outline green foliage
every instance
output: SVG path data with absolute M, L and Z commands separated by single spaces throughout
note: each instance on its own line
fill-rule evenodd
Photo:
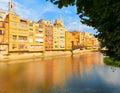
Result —
M 77 0 L 48 0 L 46 1 L 50 1 L 55 4 L 58 5 L 59 8 L 62 8 L 63 6 L 68 7 L 68 5 L 72 5 L 71 6 L 75 5 L 75 1 Z
M 114 59 L 113 58 L 105 57 L 104 59 L 104 63 L 108 65 L 119 67 L 120 67 L 120 61 L 114 61 Z
M 105 47 L 109 50 L 106 51 L 106 55 L 107 55 L 114 59 L 115 60 L 120 60 L 120 0 L 49 0 L 53 3 L 57 5 L 58 5 L 59 8 L 62 8 L 63 6 L 67 7 L 69 5 L 76 5 L 77 11 L 77 13 L 81 19 L 81 22 L 84 24 L 88 24 L 86 25 L 91 26 L 98 30 L 97 35 L 98 38 L 101 43 L 101 47 Z

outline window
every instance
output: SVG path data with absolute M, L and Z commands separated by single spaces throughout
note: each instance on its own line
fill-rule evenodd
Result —
M 24 44 L 19 44 L 19 49 L 27 49 L 27 46 Z
M 33 28 L 29 28 L 30 31 L 33 31 Z
M 58 48 L 57 44 L 56 46 L 55 44 L 55 48 Z
M 65 40 L 60 40 L 61 43 L 65 42 L 63 41 Z
M 25 24 L 20 23 L 19 26 L 21 28 L 26 28 L 28 26 Z
M 11 7 L 12 9 L 12 4 Z
M 27 36 L 19 36 L 19 40 L 27 40 Z
M 43 27 L 40 23 L 39 28 L 43 28 Z
M 59 42 L 55 40 L 54 43 L 58 43 Z
M 2 30 L 0 30 L 0 35 L 4 35 L 4 31 Z
M 29 26 L 33 27 L 33 24 L 31 23 L 30 22 Z
M 60 45 L 60 48 L 64 48 L 64 46 L 62 45 Z
M 24 49 L 24 44 L 20 44 L 19 47 L 19 49 Z
M 13 26 L 17 26 L 17 24 L 13 22 L 12 25 Z
M 17 47 L 17 45 L 16 44 L 12 44 L 12 49 L 18 48 Z
M 60 38 L 64 38 L 64 36 L 60 36 Z
M 15 35 L 13 35 L 13 40 L 17 40 L 17 36 Z
M 16 16 L 13 16 L 12 19 L 15 20 L 16 20 Z
M 64 35 L 66 34 L 62 32 L 61 34 L 60 32 L 60 35 Z

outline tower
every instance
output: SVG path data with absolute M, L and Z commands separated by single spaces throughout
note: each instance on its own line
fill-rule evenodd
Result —
M 9 7 L 8 12 L 13 13 L 15 13 L 15 5 L 13 1 L 14 0 L 10 0 L 10 2 L 8 4 Z

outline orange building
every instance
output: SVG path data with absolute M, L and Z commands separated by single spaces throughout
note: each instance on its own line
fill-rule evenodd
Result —
M 7 54 L 8 52 L 8 23 L 5 21 L 0 20 L 0 53 L 3 54 Z
M 42 24 L 42 26 L 44 30 L 45 39 L 44 37 L 45 43 L 45 50 L 48 51 L 52 51 L 53 49 L 53 26 L 54 26 L 52 22 L 53 21 L 49 21 L 47 20 L 42 19 L 37 22 L 40 24 Z
M 4 36 L 5 32 L 4 23 L 3 21 L 0 21 L 0 43 L 3 43 L 4 41 Z

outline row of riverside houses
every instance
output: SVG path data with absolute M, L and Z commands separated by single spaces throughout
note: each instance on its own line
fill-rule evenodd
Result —
M 9 9 L 7 10 L 0 10 L 0 54 L 6 54 L 12 52 L 38 52 L 43 51 L 68 50 L 72 50 L 73 46 L 78 47 L 76 46 L 81 46 L 81 48 L 91 49 L 100 47 L 99 46 L 99 43 L 97 39 L 97 38 L 94 37 L 94 35 L 87 32 L 74 31 L 70 32 L 67 29 L 64 25 L 64 23 L 62 19 L 56 19 L 55 23 L 53 25 L 52 21 L 50 21 L 42 19 L 37 22 L 36 22 L 26 19 L 21 18 L 18 14 L 15 13 L 15 5 L 13 1 L 11 0 L 9 3 Z

